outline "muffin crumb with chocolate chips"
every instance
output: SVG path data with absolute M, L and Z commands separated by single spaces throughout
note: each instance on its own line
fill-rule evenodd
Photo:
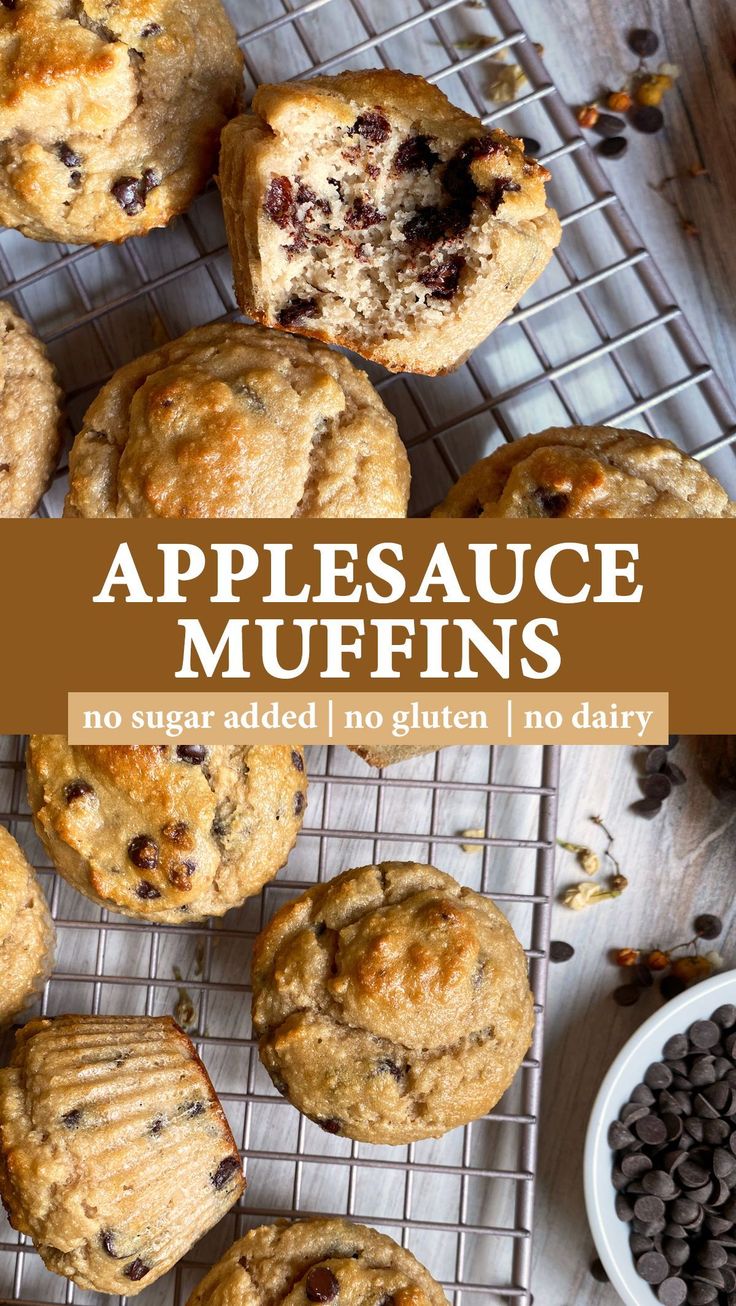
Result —
M 302 749 L 294 745 L 235 746 L 190 744 L 157 746 L 71 746 L 64 736 L 31 736 L 28 751 L 29 797 L 36 830 L 61 875 L 93 901 L 124 915 L 175 925 L 184 910 L 191 921 L 221 915 L 260 890 L 287 861 L 307 807 L 307 783 Z
M 47 1268 L 87 1290 L 131 1297 L 166 1273 L 236 1202 L 246 1187 L 238 1150 L 213 1086 L 190 1040 L 169 1017 L 67 1016 L 29 1022 L 17 1035 L 9 1066 L 0 1071 L 0 1193 L 13 1228 L 31 1238 Z
M 252 965 L 253 1025 L 261 1059 L 279 1091 L 326 1132 L 376 1144 L 401 1144 L 441 1134 L 486 1114 L 508 1088 L 531 1042 L 533 1011 L 524 952 L 508 922 L 492 902 L 430 866 L 389 862 L 343 872 L 325 884 L 317 885 L 280 909 L 256 941 Z
M 416 76 L 386 69 L 357 71 L 258 88 L 250 112 L 233 120 L 223 132 L 219 179 L 240 307 L 264 325 L 295 331 L 347 347 L 393 370 L 434 374 L 456 368 L 508 313 L 542 272 L 560 238 L 560 223 L 544 197 L 548 171 L 525 154 L 525 144 L 453 106 L 439 89 Z

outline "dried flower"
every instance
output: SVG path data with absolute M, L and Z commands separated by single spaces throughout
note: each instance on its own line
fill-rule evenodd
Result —
M 196 1027 L 196 1012 L 194 1004 L 191 997 L 186 988 L 182 987 L 178 990 L 179 997 L 173 1012 L 174 1018 L 183 1031 L 187 1032 L 190 1031 Z
M 600 868 L 601 863 L 600 858 L 592 849 L 585 848 L 578 854 L 577 859 L 581 867 L 585 873 L 591 876 L 595 875 Z
M 626 112 L 632 107 L 632 98 L 627 89 L 623 88 L 619 90 L 610 92 L 606 99 L 606 106 L 615 112 Z
M 491 70 L 491 81 L 486 92 L 488 99 L 495 103 L 504 103 L 515 100 L 519 90 L 527 80 L 526 75 L 521 67 L 517 64 L 509 64 L 503 63 L 498 60 L 490 60 L 488 66 Z
M 657 71 L 660 75 L 669 79 L 673 83 L 681 74 L 681 69 L 679 65 L 668 62 L 662 62 L 659 66 Z
M 587 851 L 586 847 L 582 845 L 560 839 L 556 840 L 560 847 L 569 852 L 577 854 Z
M 725 963 L 722 955 L 716 950 L 712 950 L 705 954 L 705 960 L 709 962 L 712 971 L 719 971 L 723 969 Z
M 485 837 L 485 830 L 481 827 L 465 829 L 461 832 L 463 837 L 468 838 L 479 839 Z M 466 843 L 461 845 L 462 851 L 467 854 L 475 854 L 483 852 L 483 846 L 477 843 L 471 844 Z
M 598 120 L 599 112 L 596 106 L 591 104 L 581 106 L 577 111 L 576 116 L 578 124 L 585 128 L 590 128 L 594 127 Z
M 597 902 L 613 899 L 620 896 L 615 890 L 606 889 L 598 884 L 582 882 L 568 887 L 563 896 L 563 904 L 573 910 L 581 910 Z
M 631 967 L 638 964 L 640 956 L 640 950 L 632 948 L 619 948 L 615 954 L 615 962 L 618 967 Z
M 611 887 L 622 893 L 628 886 L 629 884 L 628 878 L 619 873 L 611 876 Z

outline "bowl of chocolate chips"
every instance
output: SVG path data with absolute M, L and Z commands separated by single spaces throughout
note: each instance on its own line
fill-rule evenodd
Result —
M 687 990 L 649 1018 L 621 1050 L 603 1081 L 592 1112 L 586 1140 L 584 1167 L 585 1193 L 589 1223 L 602 1265 L 621 1299 L 630 1306 L 736 1306 L 736 972 L 730 970 Z

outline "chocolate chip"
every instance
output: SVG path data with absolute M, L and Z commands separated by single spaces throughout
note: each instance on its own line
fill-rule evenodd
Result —
M 72 169 L 80 167 L 82 161 L 80 156 L 65 142 L 59 142 L 55 147 L 58 156 L 60 160 L 67 168 Z
M 114 182 L 111 188 L 111 193 L 127 216 L 135 216 L 145 208 L 145 195 L 141 187 L 140 179 L 130 176 L 123 176 Z
M 601 140 L 596 147 L 597 152 L 606 158 L 613 159 L 622 156 L 628 147 L 628 143 L 625 137 L 621 136 L 613 136 Z
M 138 897 L 143 900 L 155 900 L 160 898 L 161 894 L 158 888 L 146 880 L 140 880 L 136 887 L 135 892 Z
M 569 506 L 569 498 L 567 494 L 542 487 L 534 489 L 533 497 L 535 505 L 538 509 L 541 516 L 549 518 L 557 518 L 562 517 Z
M 162 26 L 156 22 L 150 22 L 141 30 L 141 38 L 148 38 L 160 35 L 163 30 Z
M 82 1112 L 81 1108 L 75 1108 L 65 1113 L 61 1118 L 61 1123 L 68 1129 L 74 1129 L 78 1127 L 82 1119 Z
M 168 875 L 169 882 L 179 891 L 186 892 L 190 890 L 191 886 L 191 879 L 197 868 L 195 860 L 187 859 L 178 863 L 169 870 Z
M 660 987 L 660 992 L 662 997 L 665 1001 L 669 1001 L 683 992 L 687 986 L 686 982 L 682 979 L 676 976 L 670 975 L 666 975 L 661 982 Z M 648 800 L 641 800 L 643 802 Z
M 211 1176 L 211 1181 L 214 1188 L 218 1191 L 222 1190 L 228 1183 L 235 1172 L 241 1169 L 241 1164 L 239 1156 L 229 1155 L 222 1160 L 216 1170 Z
M 341 1133 L 342 1125 L 339 1120 L 332 1118 L 330 1119 L 316 1119 L 315 1123 L 326 1132 L 331 1134 L 338 1135 Z
M 613 137 L 620 136 L 625 129 L 625 121 L 621 118 L 609 113 L 599 112 L 598 117 L 594 126 L 594 130 L 600 135 L 604 137 Z
M 663 1121 L 657 1116 L 649 1115 L 636 1122 L 634 1126 L 634 1131 L 642 1142 L 653 1146 L 657 1146 L 665 1142 L 667 1135 L 667 1130 Z
M 672 1083 L 673 1077 L 672 1071 L 662 1062 L 657 1062 L 649 1066 L 644 1077 L 644 1082 L 653 1090 L 669 1088 Z
M 628 43 L 631 50 L 638 55 L 643 58 L 649 57 L 656 52 L 659 46 L 659 38 L 650 28 L 635 28 L 630 31 L 628 37 Z
M 130 840 L 127 850 L 128 857 L 133 864 L 140 869 L 154 869 L 158 866 L 159 850 L 156 841 L 146 834 L 140 834 Z
M 573 956 L 575 951 L 573 946 L 565 941 L 557 940 L 553 940 L 550 944 L 549 955 L 550 962 L 561 963 L 570 960 Z
M 395 172 L 402 174 L 409 172 L 430 171 L 439 160 L 439 156 L 430 148 L 430 137 L 426 135 L 416 135 L 405 139 L 399 147 L 394 157 L 393 166 Z
M 637 1198 L 634 1204 L 634 1214 L 637 1219 L 647 1223 L 652 1223 L 661 1220 L 665 1213 L 665 1203 L 661 1198 L 651 1194 L 645 1194 Z
M 542 149 L 540 142 L 534 138 L 526 136 L 522 137 L 525 153 L 535 157 L 541 153 Z
M 646 774 L 651 774 L 662 771 L 667 762 L 667 750 L 661 746 L 650 748 L 645 760 L 645 770 Z
M 305 809 L 306 803 L 306 795 L 301 791 L 297 791 L 294 796 L 294 803 L 293 807 L 294 815 L 298 816 L 302 814 Z
M 388 1073 L 398 1082 L 403 1081 L 405 1072 L 396 1062 L 388 1058 L 383 1058 L 377 1064 L 376 1069 L 377 1073 Z
M 185 1103 L 179 1110 L 179 1114 L 184 1116 L 189 1119 L 197 1117 L 205 1112 L 206 1107 L 204 1102 L 200 1100 L 196 1100 Z
M 624 1007 L 632 1006 L 639 1001 L 641 994 L 641 990 L 637 984 L 629 984 L 617 987 L 613 992 L 612 996 L 617 1005 Z
M 158 1137 L 162 1133 L 164 1126 L 164 1120 L 161 1118 L 156 1118 L 150 1123 L 148 1130 L 149 1135 L 153 1137 Z
M 277 176 L 272 178 L 265 195 L 263 207 L 269 218 L 282 229 L 287 227 L 293 219 L 294 210 L 293 191 L 292 183 L 286 176 Z
M 716 1023 L 711 1020 L 701 1020 L 693 1023 L 688 1030 L 689 1039 L 695 1048 L 702 1049 L 707 1049 L 719 1042 L 720 1031 Z
M 0 0 L 0 2 L 6 9 L 13 10 L 16 8 L 17 0 Z
M 620 1121 L 613 1121 L 609 1127 L 608 1134 L 608 1144 L 612 1151 L 617 1151 L 622 1150 L 634 1142 L 634 1137 L 630 1130 Z
M 347 211 L 344 219 L 346 226 L 352 229 L 365 230 L 384 221 L 386 216 L 368 201 L 358 197 Z
M 420 274 L 419 281 L 431 291 L 431 297 L 443 300 L 450 300 L 457 292 L 460 278 L 466 264 L 466 260 L 464 256 L 457 254 L 449 256 L 440 263 L 431 265 L 427 270 Z
M 191 845 L 190 834 L 190 827 L 184 822 L 170 822 L 161 827 L 161 834 L 168 840 L 176 845 L 180 845 L 185 842 Z
M 687 1038 L 684 1034 L 677 1034 L 670 1037 L 665 1044 L 663 1050 L 663 1055 L 666 1060 L 676 1060 L 686 1055 L 688 1051 L 689 1046 Z
M 646 797 L 654 800 L 661 801 L 668 797 L 671 791 L 672 786 L 670 781 L 664 773 L 659 772 L 654 774 L 647 775 L 642 782 L 642 789 Z
M 316 1266 L 308 1272 L 305 1282 L 305 1290 L 308 1300 L 319 1303 L 331 1302 L 339 1293 L 339 1283 L 333 1272 L 326 1266 Z
M 661 1283 L 669 1274 L 669 1267 L 665 1256 L 658 1252 L 653 1251 L 644 1254 L 636 1262 L 636 1270 L 640 1277 L 650 1284 L 656 1285 Z
M 723 924 L 720 918 L 714 915 L 708 914 L 702 914 L 695 918 L 694 926 L 696 934 L 700 937 L 706 940 L 715 940 L 722 932 L 723 928 Z
M 64 795 L 67 805 L 94 792 L 92 786 L 83 780 L 78 779 L 67 784 L 64 789 Z
M 295 750 L 292 750 L 291 757 L 292 764 L 298 772 L 304 772 L 304 763 L 303 758 L 300 753 Z
M 601 1260 L 597 1258 L 590 1264 L 590 1273 L 595 1280 L 600 1283 L 607 1283 L 609 1279 Z
M 460 235 L 466 230 L 471 218 L 471 210 L 457 204 L 452 204 L 441 208 L 437 206 L 422 206 L 408 219 L 403 228 L 403 233 L 407 241 L 411 244 L 429 249 L 441 241 L 452 239 Z
M 723 1029 L 729 1029 L 736 1024 L 736 1006 L 729 1004 L 722 1004 L 713 1014 L 711 1019 Z
M 100 1240 L 103 1248 L 107 1255 L 115 1259 L 116 1253 L 114 1243 L 114 1238 L 112 1232 L 108 1230 L 102 1230 L 100 1234 Z
M 179 745 L 176 749 L 176 754 L 178 759 L 193 766 L 200 766 L 205 762 L 207 755 L 207 750 L 205 746 L 201 745 Z
M 141 1259 L 137 1258 L 123 1270 L 123 1274 L 131 1280 L 137 1282 L 144 1278 L 150 1271 L 151 1267 L 146 1265 Z
M 685 1281 L 678 1277 L 669 1277 L 660 1283 L 657 1294 L 659 1302 L 664 1306 L 683 1306 L 687 1299 L 688 1291 Z
M 153 189 L 159 186 L 161 182 L 161 178 L 152 168 L 148 168 L 143 172 L 140 184 L 144 197 Z
M 360 114 L 353 125 L 349 130 L 349 135 L 358 135 L 371 144 L 381 144 L 391 135 L 391 127 L 387 117 L 377 109 Z
M 652 797 L 647 796 L 636 801 L 630 805 L 630 810 L 647 819 L 651 819 L 659 813 L 662 805 L 660 800 Z
M 277 320 L 281 326 L 291 326 L 302 319 L 315 317 L 318 311 L 316 299 L 299 297 L 298 296 L 291 299 L 279 313 Z
M 647 134 L 654 134 L 661 130 L 664 125 L 664 115 L 658 107 L 651 105 L 643 105 L 637 107 L 631 116 L 631 124 L 637 131 Z

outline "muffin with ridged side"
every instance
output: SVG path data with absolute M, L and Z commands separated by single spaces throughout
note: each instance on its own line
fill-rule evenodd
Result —
M 133 1296 L 165 1273 L 227 1212 L 245 1188 L 238 1149 L 207 1074 L 189 1039 L 170 1018 L 69 1015 L 30 1023 L 19 1032 L 9 1067 L 0 1071 L 0 1193 L 13 1227 L 31 1237 L 47 1268 L 70 1279 L 86 1290 Z

